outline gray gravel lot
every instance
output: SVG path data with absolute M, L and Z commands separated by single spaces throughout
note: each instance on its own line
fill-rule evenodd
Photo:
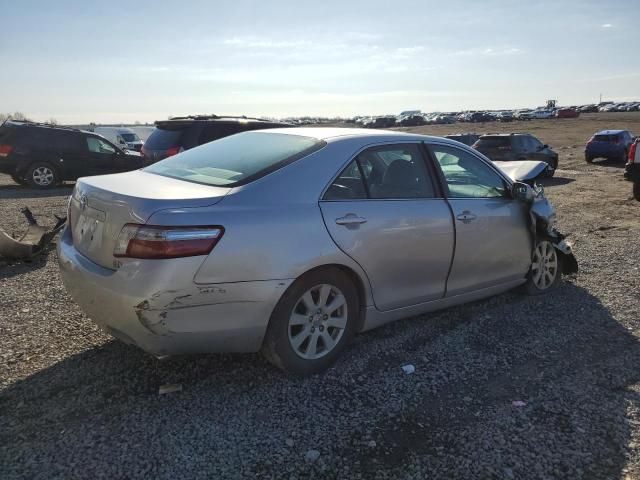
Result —
M 304 380 L 286 377 L 256 355 L 205 355 L 157 360 L 102 333 L 67 296 L 58 274 L 55 249 L 30 263 L 0 262 L 0 479 L 103 478 L 351 478 L 640 479 L 640 270 L 640 205 L 630 199 L 630 185 L 620 180 L 621 169 L 607 164 L 586 165 L 579 157 L 581 147 L 569 139 L 561 152 L 561 169 L 546 189 L 559 211 L 560 230 L 570 233 L 582 272 L 545 297 L 527 297 L 512 293 L 417 318 L 403 320 L 358 337 L 348 352 L 330 371 Z M 0 223 L 9 231 L 21 229 L 20 207 L 28 205 L 43 222 L 53 213 L 64 213 L 71 186 L 40 194 L 13 185 L 8 177 L 0 176 Z M 159 396 L 158 386 L 168 383 L 182 383 L 183 391 Z M 408 362 L 416 366 L 416 372 L 407 376 L 400 368 Z

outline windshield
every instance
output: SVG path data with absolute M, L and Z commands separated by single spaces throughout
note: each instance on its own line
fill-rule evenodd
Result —
M 163 160 L 144 169 L 145 171 L 173 178 L 216 186 L 233 186 L 246 183 L 278 169 L 321 148 L 326 143 L 314 138 L 294 135 L 260 132 L 245 132 L 220 139 Z
M 124 141 L 129 143 L 133 142 L 137 142 L 141 141 L 137 134 L 133 133 L 121 133 L 120 135 L 124 140 Z

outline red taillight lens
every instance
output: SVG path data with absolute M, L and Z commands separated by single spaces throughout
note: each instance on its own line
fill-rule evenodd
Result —
M 6 157 L 10 154 L 13 149 L 14 148 L 10 145 L 0 145 L 0 157 Z
M 114 250 L 114 256 L 145 259 L 162 259 L 206 255 L 212 250 L 224 233 L 224 228 L 219 226 L 190 226 L 186 227 L 158 226 L 131 224 L 126 224 L 121 231 Z
M 180 149 L 179 147 L 174 147 L 166 150 L 166 153 L 167 157 L 175 155 L 179 153 Z

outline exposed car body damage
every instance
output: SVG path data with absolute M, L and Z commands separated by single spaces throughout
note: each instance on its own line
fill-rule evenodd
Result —
M 566 237 L 555 228 L 556 213 L 554 208 L 544 195 L 544 190 L 539 186 L 534 187 L 535 195 L 530 209 L 532 234 L 534 238 L 544 237 L 551 241 L 561 257 L 562 267 L 563 274 L 568 274 L 577 273 L 578 269 L 577 261 L 572 251 L 570 244 L 566 241 Z
M 56 222 L 54 226 L 50 228 L 39 225 L 38 224 L 29 208 L 25 207 L 22 211 L 29 225 L 25 233 L 18 238 L 12 237 L 0 227 L 0 256 L 9 258 L 22 259 L 28 259 L 40 254 L 53 239 L 58 232 L 63 228 L 66 222 L 66 218 L 55 216 Z
M 505 173 L 513 180 L 523 182 L 532 185 L 532 182 L 539 177 L 544 174 L 548 167 L 547 162 L 537 161 L 530 161 L 525 160 L 521 161 L 494 161 L 493 163 Z

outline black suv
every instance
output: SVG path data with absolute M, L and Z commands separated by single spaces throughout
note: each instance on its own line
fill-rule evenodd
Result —
M 558 154 L 531 134 L 511 133 L 513 134 L 486 134 L 481 136 L 473 145 L 474 148 L 482 153 L 493 161 L 512 161 L 529 160 L 542 161 L 546 162 L 549 166 L 546 172 L 547 177 L 553 175 L 558 166 Z
M 208 115 L 175 117 L 166 120 L 155 122 L 156 128 L 145 142 L 142 148 L 145 164 L 151 164 L 185 150 L 228 136 L 245 131 L 272 128 L 295 127 L 291 124 L 255 118 Z
M 124 151 L 99 135 L 72 128 L 29 122 L 7 120 L 0 127 L 0 172 L 9 174 L 16 183 L 42 189 L 51 187 L 65 180 L 76 180 L 78 177 L 114 173 L 138 169 L 143 166 L 142 157 L 138 152 Z

